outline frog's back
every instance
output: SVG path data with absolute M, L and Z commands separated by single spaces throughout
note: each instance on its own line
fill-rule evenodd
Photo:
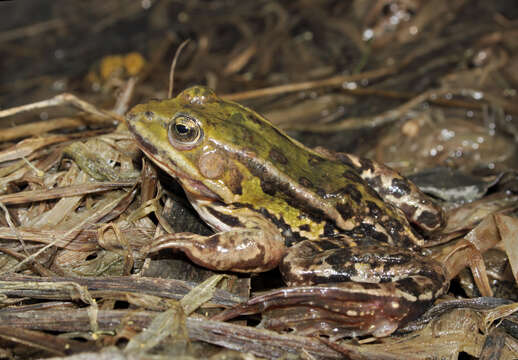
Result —
M 301 238 L 317 239 L 342 233 L 355 237 L 369 237 L 381 243 L 409 246 L 417 243 L 413 230 L 401 212 L 384 202 L 374 190 L 363 180 L 352 166 L 326 158 L 293 142 L 286 136 L 283 140 L 275 142 L 276 146 L 271 148 L 268 154 L 268 161 L 263 164 L 259 163 L 250 165 L 251 160 L 243 157 L 244 162 L 249 162 L 248 168 L 254 171 L 254 175 L 259 179 L 262 191 L 271 197 L 263 197 L 264 201 L 262 204 L 263 212 L 275 206 L 278 201 L 272 201 L 272 199 L 282 199 L 289 209 L 284 212 L 297 214 L 297 218 L 306 217 L 312 220 L 305 226 L 297 225 L 297 221 L 291 221 L 292 229 L 299 229 L 294 234 L 305 235 Z M 274 210 L 271 214 L 284 214 L 282 211 Z M 309 233 L 299 230 L 305 228 L 312 229 Z
M 218 133 L 212 140 L 214 145 L 240 163 L 249 176 L 243 176 L 244 187 L 238 202 L 255 208 L 284 228 L 286 234 L 291 234 L 293 241 L 306 238 L 313 239 L 345 232 L 352 235 L 359 234 L 367 234 L 379 241 L 409 245 L 417 241 L 407 238 L 414 235 L 405 217 L 391 206 L 383 202 L 373 189 L 362 179 L 351 165 L 325 157 L 294 140 L 255 112 L 238 104 L 222 101 L 211 110 L 203 109 L 204 114 L 210 113 L 212 116 L 205 119 L 208 132 Z M 250 181 L 254 184 L 247 186 L 246 181 Z

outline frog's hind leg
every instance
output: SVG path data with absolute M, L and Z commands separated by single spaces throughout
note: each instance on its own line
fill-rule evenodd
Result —
M 331 321 L 334 325 L 339 318 L 345 334 L 363 334 L 368 333 L 378 336 L 385 336 L 391 333 L 401 324 L 415 319 L 431 305 L 435 299 L 447 290 L 448 284 L 442 264 L 408 250 L 385 246 L 373 245 L 367 243 L 359 246 L 344 247 L 341 240 L 326 239 L 319 241 L 303 241 L 290 248 L 280 265 L 280 269 L 286 282 L 290 287 L 290 296 L 275 296 L 267 301 L 269 307 L 310 307 L 321 322 Z M 298 319 L 291 324 L 295 328 L 300 325 Z
M 425 194 L 412 182 L 398 173 L 398 172 L 380 163 L 365 158 L 361 158 L 351 154 L 340 154 L 339 159 L 343 162 L 347 162 L 358 169 L 359 174 L 385 201 L 390 203 L 403 211 L 408 219 L 424 233 L 431 233 L 439 230 L 443 228 L 445 224 L 445 217 L 442 208 L 431 201 L 429 197 Z
M 377 337 L 388 336 L 401 325 L 418 317 L 434 299 L 446 290 L 447 284 L 442 266 L 436 262 L 416 254 L 411 251 L 373 245 L 366 241 L 360 246 L 345 247 L 342 239 L 326 239 L 318 241 L 303 241 L 291 247 L 281 263 L 280 269 L 289 287 L 270 291 L 253 298 L 246 303 L 227 310 L 214 317 L 215 320 L 225 320 L 244 314 L 263 313 L 262 327 L 279 330 L 292 329 L 301 334 L 308 335 L 327 335 L 333 338 L 348 336 L 359 336 L 372 334 Z
M 213 318 L 215 320 L 225 320 L 244 314 L 263 313 L 262 327 L 278 330 L 294 330 L 298 333 L 306 335 L 327 335 L 333 338 L 348 336 L 360 336 L 372 334 L 377 337 L 388 336 L 401 325 L 416 318 L 425 311 L 430 304 L 447 289 L 448 284 L 442 266 L 438 263 L 411 251 L 376 245 L 368 240 L 363 241 L 361 245 L 355 247 L 353 239 L 345 248 L 343 239 L 324 239 L 317 241 L 303 241 L 290 248 L 281 263 L 280 269 L 289 287 L 269 291 L 251 299 L 246 303 L 224 311 Z
M 378 162 L 346 153 L 335 153 L 323 148 L 319 147 L 314 150 L 328 158 L 340 162 L 355 169 L 356 173 L 374 189 L 383 200 L 400 209 L 410 221 L 424 233 L 431 233 L 439 230 L 445 225 L 444 214 L 442 208 L 431 201 L 429 197 L 420 190 L 416 185 L 396 171 Z

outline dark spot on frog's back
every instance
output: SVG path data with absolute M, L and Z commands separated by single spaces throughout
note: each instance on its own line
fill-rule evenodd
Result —
M 309 165 L 313 166 L 317 165 L 323 161 L 324 159 L 324 158 L 311 154 L 310 155 L 308 158 L 308 161 Z
M 354 171 L 350 170 L 347 170 L 342 173 L 342 175 L 343 177 L 350 181 L 355 183 L 360 182 L 362 181 L 359 175 Z
M 409 218 L 413 217 L 418 208 L 417 207 L 410 204 L 404 203 L 400 204 L 398 204 L 398 206 L 408 218 Z
M 387 192 L 388 189 L 384 188 L 381 176 L 378 175 L 368 179 L 367 182 L 368 183 L 370 187 L 377 189 L 382 194 L 388 193 Z
M 383 226 L 392 234 L 398 234 L 404 232 L 404 228 L 401 222 L 394 218 L 393 218 L 383 222 Z
M 377 219 L 378 218 L 383 215 L 383 211 L 378 207 L 378 205 L 371 201 L 367 201 L 367 206 L 369 209 L 369 215 L 372 217 Z
M 238 195 L 242 195 L 242 184 L 243 176 L 240 171 L 236 167 L 232 167 L 229 171 L 230 175 L 228 183 L 228 186 L 232 193 Z
M 276 163 L 279 163 L 284 165 L 288 163 L 288 160 L 280 149 L 274 147 L 270 150 L 269 155 L 270 159 Z
M 433 281 L 437 283 L 442 284 L 446 281 L 444 273 L 432 270 L 431 268 L 427 268 L 425 269 L 421 269 L 418 274 L 425 276 L 429 278 Z
M 321 239 L 317 240 L 319 241 L 314 241 L 310 244 L 315 248 L 315 253 L 317 252 L 321 252 L 327 250 L 335 249 L 339 248 L 343 248 L 344 246 L 342 243 L 338 242 L 331 238 L 327 238 L 325 237 Z
M 243 226 L 238 217 L 233 216 L 221 213 L 215 209 L 211 207 L 207 207 L 208 211 L 216 218 L 222 222 L 232 227 L 243 227 Z
M 405 179 L 394 178 L 391 183 L 391 194 L 397 198 L 399 198 L 410 193 L 411 191 L 410 187 L 408 183 Z
M 362 200 L 362 196 L 361 192 L 357 189 L 355 185 L 351 184 L 349 184 L 344 188 L 342 189 L 342 193 L 349 197 L 358 204 L 360 204 Z
M 306 239 L 305 237 L 301 236 L 299 232 L 293 231 L 290 225 L 286 223 L 286 222 L 282 216 L 278 217 L 275 216 L 266 209 L 262 207 L 258 210 L 263 216 L 267 218 L 276 225 L 278 229 L 280 229 L 284 236 L 285 240 L 285 245 L 289 247 L 296 243 Z
M 287 184 L 280 183 L 275 177 L 270 175 L 267 170 L 263 163 L 257 161 L 252 157 L 247 157 L 243 156 L 242 158 L 238 158 L 249 170 L 253 175 L 259 178 L 262 191 L 266 194 L 273 196 L 279 191 L 282 192 L 287 186 Z
M 260 180 L 260 184 L 262 191 L 266 194 L 271 196 L 275 196 L 276 193 L 278 188 L 276 182 L 269 179 L 261 178 Z
M 344 153 L 338 152 L 340 153 L 335 153 L 336 158 L 343 164 L 353 168 L 355 167 L 354 163 L 353 163 L 348 155 Z
M 347 203 L 338 203 L 336 206 L 337 209 L 340 213 L 341 217 L 345 220 L 352 218 L 355 214 L 350 204 L 346 202 Z
M 329 253 L 325 260 L 326 263 L 330 265 L 339 267 L 344 268 L 351 264 L 351 258 L 352 254 L 348 248 L 342 248 Z M 351 275 L 355 275 L 354 267 L 348 271 Z
M 360 158 L 360 169 L 358 169 L 362 172 L 367 170 L 374 171 L 374 166 L 372 161 L 368 159 L 364 158 Z
M 308 179 L 305 177 L 300 177 L 299 180 L 299 184 L 303 186 L 304 187 L 308 188 L 312 188 L 313 187 L 313 183 Z
M 344 232 L 355 239 L 359 241 L 365 239 L 370 242 L 373 238 L 375 242 L 383 244 L 388 243 L 389 239 L 386 234 L 377 231 L 373 225 L 369 224 L 362 223 L 357 226 L 350 231 Z M 382 225 L 385 227 L 385 224 Z
M 381 286 L 379 284 L 375 283 L 364 283 L 366 282 L 362 283 L 362 287 L 367 290 L 374 290 L 381 289 Z
M 404 292 L 409 293 L 417 297 L 419 296 L 422 290 L 420 285 L 412 278 L 403 278 L 405 279 L 401 279 L 395 283 L 396 288 L 397 288 Z
M 304 231 L 310 231 L 310 228 L 309 224 L 305 224 L 300 226 L 299 225 L 299 230 Z
M 245 118 L 244 117 L 241 113 L 237 112 L 231 115 L 230 120 L 235 123 L 243 123 L 245 122 Z
M 441 219 L 438 215 L 428 211 L 424 211 L 419 215 L 418 219 L 418 223 L 422 223 L 431 228 L 436 228 L 434 227 L 438 226 L 441 221 Z

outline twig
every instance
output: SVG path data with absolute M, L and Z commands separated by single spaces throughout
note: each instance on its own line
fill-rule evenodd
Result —
M 180 54 L 183 49 L 190 41 L 190 39 L 185 39 L 179 46 L 172 61 L 170 71 L 169 82 L 168 99 L 172 98 L 174 81 L 174 75 L 176 64 Z
M 11 342 L 21 344 L 26 348 L 30 347 L 43 350 L 47 352 L 61 356 L 65 356 L 71 352 L 78 352 L 90 350 L 91 351 L 99 347 L 91 342 L 86 343 L 76 340 L 61 337 L 57 335 L 53 335 L 42 332 L 19 328 L 4 326 L 0 326 L 0 337 Z
M 117 98 L 116 104 L 113 109 L 113 112 L 119 115 L 123 116 L 128 110 L 128 106 L 133 95 L 135 86 L 137 82 L 137 77 L 130 77 L 122 89 L 121 93 Z
M 396 71 L 398 67 L 393 66 L 364 72 L 358 74 L 334 76 L 326 79 L 289 84 L 254 90 L 231 94 L 225 94 L 221 96 L 223 99 L 228 100 L 235 101 L 265 96 L 269 96 L 293 92 L 313 89 L 328 86 L 340 86 L 344 83 L 358 81 L 364 79 L 372 79 L 388 75 Z
M 27 203 L 74 196 L 83 195 L 107 191 L 123 187 L 130 187 L 136 184 L 133 182 L 97 182 L 84 184 L 66 186 L 49 189 L 25 191 L 0 196 L 0 203 L 11 205 Z
M 20 242 L 25 253 L 28 254 L 27 248 L 25 242 L 20 234 L 17 229 L 11 218 L 10 214 L 7 208 L 4 203 L 0 200 L 0 208 L 4 211 L 5 215 L 6 222 L 7 222 L 10 229 L 15 233 L 18 240 Z
M 15 126 L 11 128 L 2 129 L 0 132 L 0 142 L 3 142 L 35 135 L 40 135 L 55 130 L 67 128 L 74 128 L 83 126 L 87 123 L 82 118 L 76 118 L 64 117 L 50 120 L 42 121 Z
M 34 36 L 47 31 L 64 27 L 65 24 L 62 19 L 53 19 L 51 20 L 33 24 L 26 26 L 14 29 L 0 33 L 0 42 L 4 42 L 14 40 L 20 38 Z
M 71 293 L 66 291 L 57 291 L 49 293 L 47 290 L 38 287 L 37 283 L 55 283 L 56 287 L 62 283 L 73 283 L 85 288 L 95 297 L 102 297 L 112 299 L 127 299 L 128 293 L 156 296 L 167 299 L 180 300 L 192 290 L 198 284 L 194 282 L 189 282 L 180 280 L 143 277 L 118 276 L 108 277 L 54 277 L 51 279 L 34 276 L 26 276 L 11 274 L 0 275 L 0 294 L 4 294 L 15 297 L 25 296 L 29 296 L 40 299 L 52 299 L 71 300 Z M 246 298 L 237 294 L 221 289 L 216 289 L 211 299 L 212 307 L 215 304 L 221 306 L 233 306 L 239 303 L 246 301 Z M 7 290 L 6 285 L 14 282 L 22 282 L 27 283 L 26 287 L 21 286 L 17 288 L 11 287 Z
M 116 120 L 120 122 L 124 122 L 124 118 L 120 115 L 103 110 L 99 110 L 93 105 L 85 101 L 80 99 L 74 95 L 69 93 L 63 93 L 49 99 L 28 104 L 0 111 L 0 118 L 14 115 L 23 112 L 44 108 L 69 104 L 74 106 L 86 112 L 97 116 L 107 121 L 112 121 Z
M 297 354 L 304 349 L 312 355 L 330 358 L 343 358 L 343 355 L 331 349 L 314 338 L 285 334 L 279 334 L 275 332 L 251 327 L 213 321 L 192 317 L 185 319 L 190 338 L 207 342 L 243 352 L 251 352 L 258 356 L 270 358 L 279 358 L 287 352 Z M 88 313 L 82 309 L 65 309 L 60 311 L 54 310 L 29 311 L 21 313 L 0 312 L 0 322 L 4 326 L 55 331 L 82 331 L 89 326 Z M 148 326 L 157 313 L 149 311 L 100 310 L 98 314 L 99 330 L 104 331 L 117 329 L 125 324 L 131 324 L 133 330 L 140 330 Z M 356 346 L 356 354 L 364 353 L 360 348 Z

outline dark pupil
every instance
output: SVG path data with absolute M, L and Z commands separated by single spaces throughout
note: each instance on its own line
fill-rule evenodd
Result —
M 178 134 L 183 135 L 189 133 L 189 128 L 186 126 L 182 124 L 175 124 L 175 128 Z

